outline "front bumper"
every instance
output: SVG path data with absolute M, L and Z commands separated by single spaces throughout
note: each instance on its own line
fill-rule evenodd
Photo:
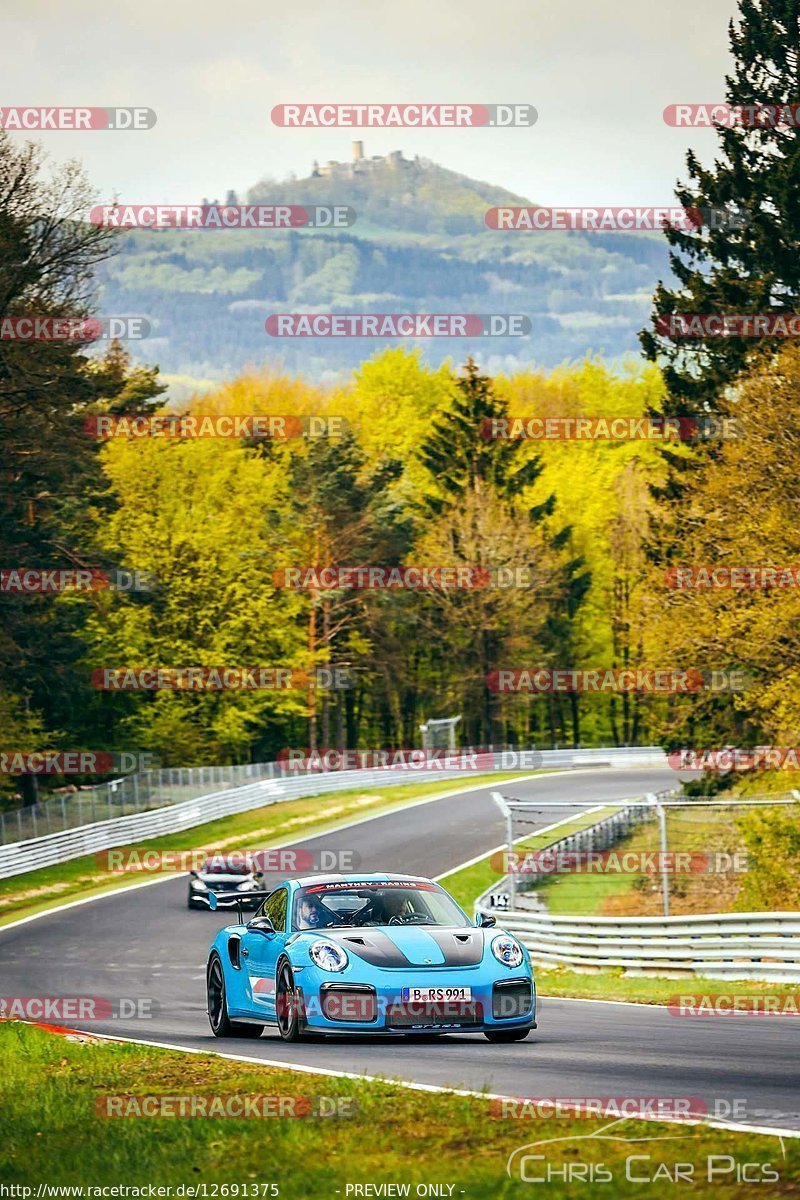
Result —
M 488 977 L 485 970 L 448 968 L 440 972 L 398 971 L 378 971 L 372 979 L 358 978 L 359 973 L 351 967 L 344 973 L 352 978 L 318 978 L 322 973 L 302 970 L 295 977 L 303 1024 L 311 1032 L 350 1034 L 354 1033 L 425 1034 L 482 1032 L 535 1026 L 536 1008 L 535 985 L 530 975 L 518 968 L 500 977 Z M 471 987 L 471 1001 L 411 1002 L 403 999 L 402 989 L 415 987 Z

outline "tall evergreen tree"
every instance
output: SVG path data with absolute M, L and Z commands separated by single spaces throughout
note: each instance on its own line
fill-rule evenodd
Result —
M 492 422 L 508 419 L 507 406 L 472 359 L 468 359 L 462 376 L 457 379 L 454 403 L 434 422 L 432 432 L 420 448 L 420 460 L 434 478 L 422 504 L 456 559 L 467 555 L 474 567 L 526 567 L 537 582 L 512 600 L 500 590 L 488 593 L 476 606 L 469 594 L 442 597 L 441 646 L 447 646 L 467 641 L 458 647 L 464 663 L 463 679 L 471 681 L 472 697 L 480 697 L 480 710 L 466 714 L 465 731 L 473 731 L 484 744 L 502 737 L 499 697 L 488 688 L 488 675 L 502 664 L 503 654 L 550 656 L 562 666 L 572 661 L 572 622 L 589 586 L 590 576 L 580 555 L 570 557 L 571 527 L 553 530 L 546 520 L 556 507 L 553 493 L 534 505 L 524 493 L 540 478 L 544 464 L 522 441 L 488 436 Z M 528 556 L 512 563 L 503 559 L 510 552 Z M 573 727 L 578 737 L 579 724 L 575 705 Z M 516 546 L 509 530 L 517 530 Z
M 511 501 L 537 480 L 543 468 L 539 456 L 529 456 L 522 452 L 524 444 L 518 440 L 493 439 L 486 434 L 490 422 L 507 417 L 506 405 L 494 394 L 491 379 L 482 374 L 473 359 L 469 357 L 464 368 L 464 374 L 457 379 L 455 400 L 451 408 L 434 420 L 432 431 L 419 449 L 420 460 L 436 481 L 436 491 L 426 495 L 424 503 L 431 514 L 438 514 L 470 492 L 492 489 L 503 499 Z M 552 513 L 555 498 L 551 496 L 529 513 L 534 519 Z
M 710 169 L 703 167 L 692 150 L 686 157 L 689 182 L 675 189 L 680 205 L 711 212 L 713 218 L 691 232 L 670 227 L 664 231 L 671 247 L 670 262 L 678 286 L 659 283 L 654 299 L 653 328 L 639 335 L 647 358 L 661 363 L 668 392 L 667 409 L 669 414 L 697 415 L 713 411 L 720 393 L 746 368 L 748 361 L 775 349 L 776 340 L 734 337 L 673 341 L 659 329 L 658 320 L 676 313 L 716 314 L 797 312 L 800 295 L 800 91 L 800 0 L 740 0 L 740 20 L 729 25 L 729 43 L 735 66 L 726 79 L 726 100 L 730 106 L 788 106 L 798 117 L 788 123 L 770 122 L 717 125 L 721 154 Z

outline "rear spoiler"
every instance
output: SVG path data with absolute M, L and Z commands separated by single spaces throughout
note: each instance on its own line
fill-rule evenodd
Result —
M 217 908 L 219 900 L 236 900 L 237 904 L 237 913 L 240 923 L 243 923 L 243 913 L 242 904 L 245 899 L 264 899 L 271 895 L 275 889 L 268 890 L 255 890 L 244 893 L 238 892 L 224 892 L 216 893 L 210 890 L 208 896 L 209 907 L 214 912 Z

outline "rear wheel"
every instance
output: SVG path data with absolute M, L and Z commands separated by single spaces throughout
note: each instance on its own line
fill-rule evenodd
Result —
M 509 1043 L 524 1040 L 531 1031 L 531 1026 L 518 1029 L 500 1030 L 484 1031 L 484 1034 L 488 1041 L 494 1043 Z
M 209 960 L 207 971 L 207 1009 L 212 1032 L 217 1037 L 229 1037 L 258 1038 L 263 1031 L 263 1025 L 231 1021 L 228 1014 L 223 966 L 219 957 L 215 952 Z
M 289 963 L 285 960 L 279 964 L 276 982 L 276 1018 L 280 1035 L 283 1040 L 290 1042 L 298 1041 L 301 1036 L 301 1030 L 299 1004 L 294 985 L 293 975 Z

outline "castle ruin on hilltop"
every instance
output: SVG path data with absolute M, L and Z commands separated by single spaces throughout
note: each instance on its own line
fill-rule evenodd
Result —
M 364 176 L 385 167 L 395 171 L 413 168 L 424 169 L 428 164 L 427 160 L 421 160 L 417 154 L 413 160 L 404 158 L 402 151 L 394 151 L 384 156 L 376 155 L 367 158 L 364 153 L 364 141 L 352 141 L 352 156 L 350 162 L 339 162 L 332 159 L 323 165 L 314 160 L 311 178 L 349 179 Z M 236 207 L 241 203 L 236 190 L 228 189 L 224 205 Z M 218 206 L 220 202 L 217 198 L 212 201 L 204 197 L 201 202 L 204 207 Z
M 352 158 L 348 163 L 331 160 L 321 166 L 315 159 L 310 177 L 351 178 L 366 174 L 382 167 L 398 170 L 419 165 L 419 157 L 415 156 L 414 160 L 404 158 L 402 151 L 394 151 L 385 156 L 375 155 L 367 158 L 364 153 L 364 141 L 352 141 Z

